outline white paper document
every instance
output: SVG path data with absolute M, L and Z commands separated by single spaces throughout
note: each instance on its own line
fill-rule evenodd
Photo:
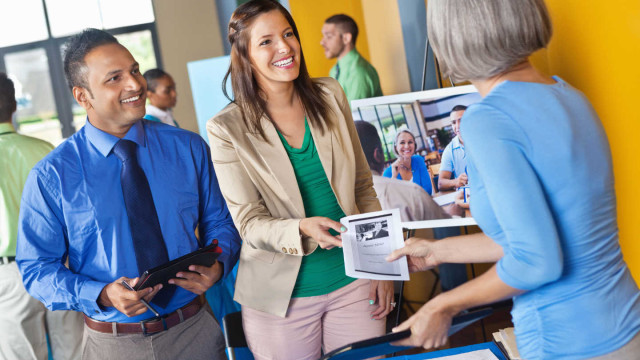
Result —
M 481 349 L 483 350 L 478 350 L 466 353 L 459 354 L 441 357 L 437 358 L 440 360 L 499 360 L 489 349 Z
M 403 230 L 400 215 L 398 209 L 380 211 L 350 216 L 341 219 L 341 223 L 347 228 L 346 232 L 342 233 L 343 249 L 346 275 L 355 278 L 359 278 L 379 280 L 409 280 L 409 275 L 406 257 L 401 258 L 393 262 L 388 262 L 384 259 L 393 251 L 404 246 Z

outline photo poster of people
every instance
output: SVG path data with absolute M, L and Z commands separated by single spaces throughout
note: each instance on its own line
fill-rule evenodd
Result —
M 404 246 L 404 241 L 401 220 L 398 209 L 394 209 L 356 215 L 343 218 L 340 222 L 348 229 L 342 235 L 346 274 L 350 277 L 379 280 L 409 280 L 408 265 L 405 257 L 389 263 L 384 259 L 393 251 Z

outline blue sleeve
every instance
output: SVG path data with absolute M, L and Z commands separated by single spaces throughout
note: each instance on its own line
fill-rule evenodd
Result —
M 392 170 L 390 165 L 389 167 L 388 167 L 384 170 L 383 175 L 384 177 L 391 178 L 392 176 Z
M 512 287 L 524 290 L 531 290 L 558 279 L 562 275 L 563 263 L 563 254 L 557 229 L 544 191 L 535 170 L 529 160 L 529 156 L 532 152 L 531 143 L 526 134 L 518 124 L 506 114 L 486 105 L 477 105 L 468 109 L 462 127 L 463 136 L 470 157 L 485 188 L 487 199 L 506 241 L 506 246 L 503 245 L 504 255 L 497 263 L 497 272 L 502 281 Z
M 442 154 L 441 159 L 440 171 L 447 171 L 452 173 L 451 179 L 455 179 L 454 176 L 459 174 L 454 174 L 455 170 L 453 162 L 452 151 L 452 143 L 450 142 L 445 148 Z
M 431 177 L 430 176 L 424 160 L 421 156 L 417 155 L 413 155 L 411 161 L 412 159 L 412 167 L 414 171 L 414 177 L 413 182 L 421 186 L 427 193 L 431 195 L 432 193 Z
M 209 147 L 204 141 L 200 141 L 200 150 L 202 153 L 202 160 L 200 166 L 200 199 L 199 210 L 200 220 L 199 224 L 200 238 L 206 241 L 207 244 L 211 243 L 213 239 L 217 239 L 222 252 L 218 259 L 224 266 L 224 276 L 230 274 L 238 259 L 241 245 L 241 239 L 239 233 L 234 224 L 229 212 L 225 201 L 221 193 L 218 182 L 212 162 Z
M 42 302 L 49 310 L 77 310 L 89 315 L 98 314 L 102 312 L 97 302 L 100 293 L 107 283 L 95 281 L 88 277 L 74 273 L 64 266 L 68 253 L 68 241 L 66 237 L 66 227 L 63 216 L 58 185 L 59 181 L 51 179 L 45 172 L 34 170 L 29 173 L 23 192 L 18 227 L 17 256 L 17 264 L 21 273 L 25 287 L 31 296 Z

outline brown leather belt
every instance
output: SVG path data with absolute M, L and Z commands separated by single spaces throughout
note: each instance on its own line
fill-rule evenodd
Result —
M 199 296 L 192 301 L 178 310 L 166 315 L 159 319 L 156 317 L 146 320 L 134 323 L 118 323 L 97 321 L 84 315 L 85 324 L 91 329 L 103 333 L 112 333 L 114 336 L 118 334 L 134 334 L 138 333 L 146 335 L 150 335 L 161 332 L 181 323 L 199 312 L 202 307 L 201 297 Z

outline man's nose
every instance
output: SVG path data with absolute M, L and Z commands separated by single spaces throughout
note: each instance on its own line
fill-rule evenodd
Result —
M 140 79 L 136 76 L 132 74 L 129 74 L 127 78 L 126 85 L 127 89 L 136 90 L 136 91 L 141 89 L 142 87 L 143 80 Z

